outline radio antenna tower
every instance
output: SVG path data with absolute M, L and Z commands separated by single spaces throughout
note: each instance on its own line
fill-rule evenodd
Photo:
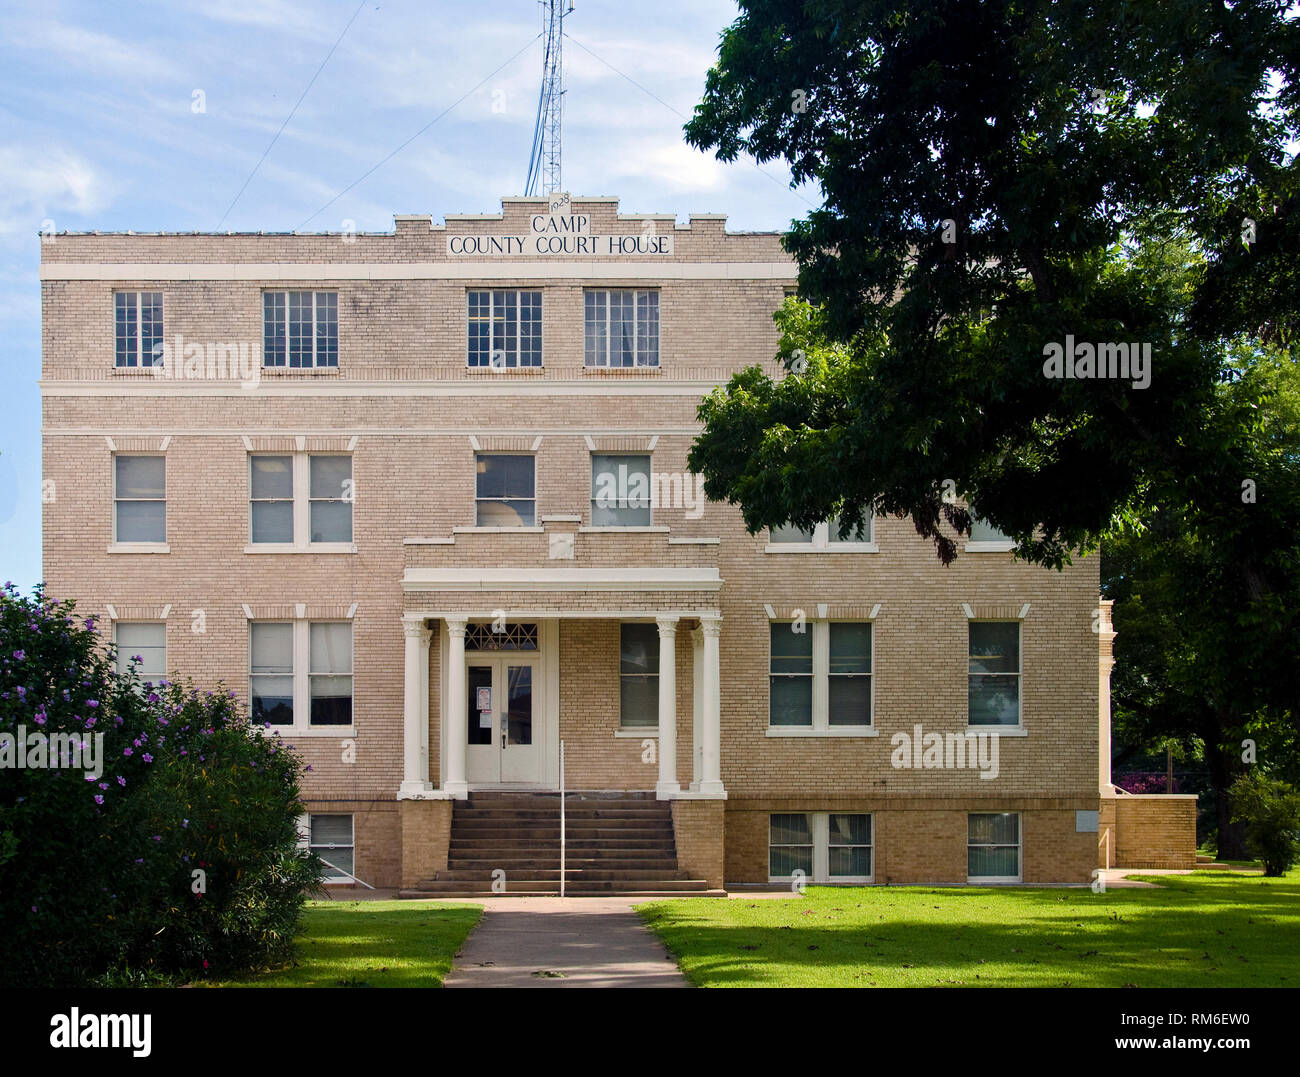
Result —
M 574 10 L 573 0 L 568 0 L 567 10 L 563 6 L 565 0 L 539 0 L 546 41 L 543 63 L 543 74 L 525 192 L 527 196 L 537 195 L 539 180 L 545 195 L 561 191 L 561 163 L 563 83 L 562 44 L 564 18 Z

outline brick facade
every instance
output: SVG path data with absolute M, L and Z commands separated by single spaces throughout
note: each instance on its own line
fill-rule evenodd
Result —
M 877 519 L 874 552 L 767 552 L 767 534 L 749 535 L 733 506 L 657 506 L 650 530 L 591 531 L 590 452 L 648 453 L 654 472 L 684 474 L 701 395 L 749 364 L 776 373 L 773 314 L 796 275 L 775 234 L 729 234 L 718 217 L 654 221 L 675 243 L 671 258 L 553 258 L 497 262 L 448 256 L 448 236 L 527 233 L 536 200 L 507 199 L 501 218 L 400 218 L 392 235 L 60 235 L 42 245 L 44 478 L 54 483 L 43 526 L 47 589 L 105 620 L 165 620 L 169 670 L 248 695 L 250 620 L 349 620 L 353 627 L 354 725 L 346 731 L 309 729 L 289 737 L 312 768 L 304 789 L 310 810 L 355 814 L 357 876 L 387 887 L 435 872 L 446 857 L 449 802 L 396 799 L 404 774 L 404 616 L 428 624 L 428 784 L 438 787 L 447 771 L 443 710 L 448 693 L 446 616 L 548 622 L 557 734 L 565 743 L 568 788 L 654 790 L 658 771 L 654 728 L 619 736 L 619 621 L 676 615 L 677 775 L 685 788 L 700 767 L 697 624 L 720 613 L 721 775 L 727 799 L 674 801 L 680 856 L 712 884 L 767 881 L 768 815 L 774 811 L 873 813 L 875 882 L 965 882 L 968 812 L 1020 812 L 1024 881 L 1085 882 L 1096 861 L 1097 834 L 1075 832 L 1075 811 L 1099 809 L 1099 761 L 1109 746 L 1104 688 L 1110 637 L 1096 635 L 1098 558 L 1081 558 L 1060 573 L 1015 563 L 1010 553 L 968 552 L 946 570 L 907 520 Z M 162 291 L 166 341 L 262 343 L 262 291 L 312 289 L 338 292 L 338 368 L 266 372 L 254 388 L 207 380 L 171 381 L 114 367 L 114 291 Z M 799 610 L 810 619 L 873 621 L 874 736 L 769 736 L 768 625 Z M 919 724 L 939 734 L 966 730 L 968 616 L 1020 622 L 1022 735 L 1001 737 L 999 777 L 986 781 L 974 770 L 894 769 L 891 736 Z M 352 456 L 354 552 L 272 553 L 249 549 L 249 454 L 342 452 Z M 466 289 L 533 289 L 543 292 L 543 369 L 466 368 Z M 584 367 L 584 288 L 649 288 L 659 291 L 659 366 L 612 370 Z M 113 454 L 149 452 L 167 460 L 166 552 L 122 552 L 113 545 Z M 538 574 L 554 569 L 691 570 L 718 585 L 528 590 L 413 586 L 418 574 L 507 567 Z M 511 533 L 475 531 L 475 448 L 533 454 L 538 527 Z M 642 234 L 644 217 L 619 214 L 613 200 L 575 200 L 596 234 Z M 552 558 L 554 535 L 572 535 L 572 559 Z

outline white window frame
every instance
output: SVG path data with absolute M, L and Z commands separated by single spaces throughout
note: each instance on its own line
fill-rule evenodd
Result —
M 1014 811 L 1010 812 L 967 812 L 967 842 L 966 846 L 968 854 L 967 879 L 968 884 L 1017 884 L 1023 882 L 1024 822 L 1022 812 Z M 1013 876 L 970 876 L 969 871 L 969 850 L 972 846 L 969 833 L 969 825 L 970 817 L 975 815 L 1011 815 L 1017 818 L 1017 874 Z M 1010 846 L 981 844 L 976 847 L 1001 848 Z
M 163 307 L 163 292 L 156 290 L 135 291 L 123 290 L 113 292 L 114 314 L 114 369 L 125 370 L 154 367 L 154 356 L 151 348 L 147 353 L 143 344 L 144 336 L 141 330 L 142 324 L 143 299 L 144 295 L 157 296 L 161 323 Z M 120 296 L 133 296 L 135 311 L 135 340 L 134 344 L 135 362 L 121 364 L 117 363 L 118 315 L 118 300 Z M 159 324 L 159 343 L 164 339 L 162 325 Z
M 591 527 L 619 531 L 632 531 L 654 526 L 655 476 L 653 465 L 653 455 L 648 452 L 590 452 L 589 457 L 589 471 L 593 471 L 595 458 L 617 459 L 622 458 L 647 461 L 647 501 L 645 510 L 648 515 L 645 523 L 631 524 L 595 524 L 596 496 L 594 473 L 591 480 L 592 489 L 589 503 Z M 628 507 L 624 505 L 616 505 L 615 508 Z
M 806 627 L 812 639 L 812 726 L 775 726 L 771 724 L 771 624 L 793 624 L 782 620 L 769 621 L 767 666 L 769 695 L 766 735 L 770 737 L 828 736 L 833 737 L 872 737 L 880 735 L 874 720 L 876 685 L 875 663 L 877 650 L 874 620 L 867 618 L 832 618 L 806 621 Z M 867 624 L 871 626 L 871 644 L 870 699 L 872 722 L 868 724 L 846 725 L 831 725 L 829 719 L 830 648 L 830 623 Z
M 346 878 L 325 878 L 321 881 L 326 885 L 354 885 L 356 881 L 356 836 L 355 813 L 326 811 L 322 812 L 310 812 L 300 816 L 299 831 L 299 846 L 310 852 L 320 849 L 331 849 L 344 848 L 351 849 L 353 854 L 353 871 Z M 345 816 L 350 820 L 351 844 L 341 845 L 337 843 L 327 844 L 311 844 L 311 821 L 313 816 L 326 816 Z
M 630 732 L 645 736 L 659 736 L 659 720 L 657 707 L 653 714 L 653 721 L 644 725 L 632 725 L 624 724 L 624 716 L 622 706 L 622 684 L 625 677 L 636 677 L 653 682 L 655 687 L 654 698 L 658 700 L 661 671 L 657 665 L 655 674 L 640 674 L 624 673 L 622 669 L 622 641 L 624 628 L 630 624 L 645 624 L 645 622 L 637 622 L 619 621 L 618 676 L 620 691 L 619 695 L 620 701 L 618 732 Z M 657 633 L 655 622 L 651 622 L 645 627 Z M 660 651 L 655 649 L 656 664 L 661 659 Z
M 1024 716 L 1025 692 L 1024 663 L 1024 620 L 1017 618 L 977 618 L 967 619 L 966 675 L 967 683 L 967 714 L 966 725 L 968 731 L 979 731 L 1007 735 L 1025 735 Z M 1013 674 L 985 674 L 981 676 L 994 676 L 1015 677 L 1018 685 L 1017 702 L 1017 723 L 1013 725 L 972 724 L 970 720 L 970 699 L 969 694 L 970 678 L 977 675 L 969 672 L 970 654 L 970 626 L 978 623 L 1016 624 L 1017 628 L 1017 671 Z
M 158 679 L 165 679 L 167 675 L 167 656 L 168 652 L 166 627 L 168 623 L 164 620 L 139 619 L 115 620 L 112 625 L 112 636 L 114 645 L 117 651 L 117 669 L 123 673 L 127 672 L 122 668 L 124 656 L 128 663 L 132 655 L 123 653 L 119 639 L 119 631 L 122 626 L 131 626 L 144 625 L 155 626 L 162 629 L 162 672 L 158 675 Z M 137 672 L 142 684 L 150 681 L 150 674 Z M 155 685 L 159 682 L 155 679 L 151 682 Z
M 339 365 L 340 337 L 338 291 L 329 289 L 271 289 L 262 290 L 262 346 L 263 350 L 262 369 L 276 371 L 321 370 L 337 370 Z M 289 317 L 289 296 L 294 293 L 311 295 L 311 364 L 307 366 L 291 366 L 290 359 Z M 285 352 L 283 364 L 270 365 L 267 361 L 269 357 L 266 347 L 267 327 L 266 298 L 269 295 L 281 296 L 283 306 L 283 335 Z M 335 363 L 321 363 L 319 351 L 319 297 L 325 295 L 334 296 L 335 332 Z
M 869 511 L 867 518 L 868 523 L 866 537 L 860 540 L 852 536 L 842 542 L 832 535 L 830 530 L 831 522 L 822 522 L 816 525 L 811 541 L 803 542 L 773 542 L 771 529 L 768 533 L 768 540 L 763 551 L 768 554 L 795 553 L 879 553 L 879 548 L 876 540 L 874 511 Z
M 1016 542 L 1008 536 L 1000 539 L 976 540 L 968 537 L 964 544 L 962 552 L 973 553 L 1005 553 L 1016 549 Z M 968 505 L 968 510 L 976 522 L 987 523 L 972 510 Z
M 857 885 L 873 883 L 876 863 L 876 827 L 874 813 L 869 811 L 793 811 L 769 812 L 768 840 L 767 844 L 769 872 L 768 881 L 773 884 L 789 884 L 793 882 L 792 876 L 774 876 L 770 875 L 771 827 L 771 816 L 777 814 L 801 814 L 810 817 L 813 855 L 812 864 L 813 871 L 807 878 L 807 882 L 820 885 Z M 851 815 L 864 815 L 871 819 L 871 843 L 865 847 L 870 848 L 872 874 L 864 876 L 831 876 L 829 869 L 830 856 L 829 819 L 832 814 Z
M 538 490 L 539 480 L 537 464 L 537 456 L 535 452 L 490 451 L 481 450 L 474 453 L 474 465 L 472 483 L 472 492 L 474 508 L 474 525 L 468 530 L 491 532 L 539 532 L 544 529 L 540 526 Z M 481 457 L 500 457 L 502 456 L 523 456 L 533 459 L 533 489 L 531 498 L 481 498 L 478 493 L 478 462 Z M 510 527 L 479 523 L 479 504 L 503 501 L 529 501 L 533 503 L 533 524 Z M 467 530 L 456 527 L 455 531 Z
M 585 288 L 583 300 L 583 353 L 584 367 L 591 369 L 615 369 L 620 370 L 659 369 L 661 364 L 662 338 L 661 297 L 659 288 Z M 632 344 L 633 360 L 632 366 L 613 365 L 610 335 L 610 295 L 615 292 L 632 294 L 633 312 L 633 340 Z M 604 363 L 589 362 L 587 356 L 588 333 L 592 331 L 586 316 L 588 295 L 598 295 L 603 297 L 604 313 Z M 640 328 L 638 309 L 641 296 L 654 296 L 654 336 L 655 346 L 653 362 L 639 362 Z
M 357 504 L 355 477 L 355 454 L 347 451 L 313 452 L 296 450 L 291 452 L 267 451 L 250 451 L 246 455 L 247 497 L 247 539 L 244 554 L 288 553 L 292 554 L 321 553 L 353 554 L 357 552 L 356 536 Z M 353 477 L 352 496 L 349 500 L 352 507 L 353 542 L 310 542 L 310 461 L 312 456 L 348 456 L 353 462 Z M 279 457 L 288 456 L 292 459 L 293 543 L 253 542 L 253 517 L 252 477 L 253 459 L 257 457 Z
M 293 628 L 293 723 L 289 725 L 273 725 L 268 728 L 253 720 L 253 729 L 266 733 L 279 732 L 284 738 L 305 737 L 354 737 L 357 716 L 356 669 L 355 665 L 356 645 L 354 620 L 330 618 L 257 618 L 248 621 L 246 653 L 246 676 L 250 718 L 252 713 L 253 624 L 290 624 Z M 351 631 L 352 655 L 351 671 L 352 683 L 352 723 L 348 725 L 310 725 L 311 698 L 310 631 L 312 624 L 342 623 L 349 625 Z
M 162 452 L 115 452 L 110 455 L 111 481 L 113 493 L 112 524 L 112 540 L 108 549 L 108 553 L 138 552 L 167 553 L 171 550 L 167 540 L 168 518 L 167 475 L 166 454 Z M 117 461 L 119 457 L 127 458 L 138 457 L 157 457 L 163 461 L 163 497 L 159 499 L 119 498 L 117 488 Z M 133 540 L 123 541 L 118 539 L 118 507 L 121 502 L 146 501 L 160 500 L 163 506 L 163 538 L 159 540 Z
M 495 288 L 471 287 L 466 289 L 466 368 L 470 370 L 543 370 L 545 363 L 544 309 L 545 305 L 543 291 L 537 288 Z M 470 297 L 471 293 L 486 293 L 488 297 L 488 363 L 471 364 L 470 329 Z M 522 298 L 526 294 L 537 294 L 539 298 L 538 305 L 538 330 L 541 337 L 537 363 L 523 363 L 522 313 L 523 309 Z M 515 333 L 513 363 L 509 349 L 498 349 L 494 347 L 493 330 L 498 292 L 504 292 L 512 298 L 515 309 L 514 314 Z M 503 359 L 499 367 L 494 361 L 497 350 L 503 352 Z

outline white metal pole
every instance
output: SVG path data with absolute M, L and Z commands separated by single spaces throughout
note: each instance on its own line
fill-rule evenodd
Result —
M 565 752 L 564 741 L 560 740 L 560 824 L 561 828 L 560 841 L 560 896 L 565 897 L 566 831 L 565 796 Z

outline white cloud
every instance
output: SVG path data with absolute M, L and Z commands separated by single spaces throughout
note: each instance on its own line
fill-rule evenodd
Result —
M 37 232 L 46 218 L 52 220 L 56 230 L 61 230 L 60 215 L 69 213 L 81 215 L 98 212 L 110 202 L 110 194 L 105 182 L 90 163 L 72 151 L 60 148 L 0 146 L 0 233 Z

